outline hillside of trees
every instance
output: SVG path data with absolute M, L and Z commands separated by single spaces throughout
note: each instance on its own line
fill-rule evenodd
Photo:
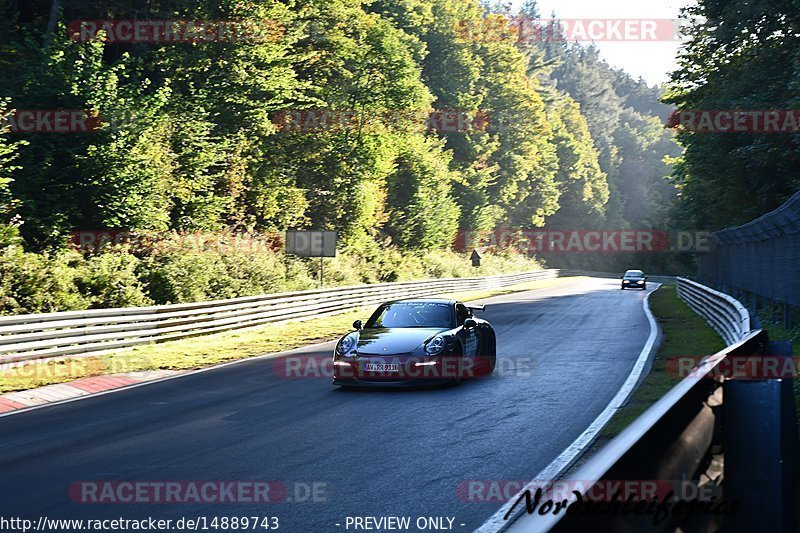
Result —
M 796 1 L 776 0 L 768 2 L 747 2 L 740 0 L 700 0 L 697 5 L 685 10 L 689 39 L 679 57 L 679 69 L 673 73 L 664 101 L 682 111 L 710 110 L 777 111 L 796 111 L 800 100 L 800 12 Z M 680 198 L 673 216 L 676 225 L 714 230 L 747 222 L 777 207 L 800 188 L 800 137 L 795 126 L 794 131 L 764 132 L 709 132 L 679 131 L 677 136 L 686 153 L 676 161 L 673 177 L 680 190 Z
M 664 123 L 668 112 L 660 90 L 607 65 L 594 47 L 560 41 L 519 43 L 512 31 L 482 32 L 474 28 L 507 28 L 506 14 L 476 0 L 13 0 L 1 4 L 0 106 L 5 114 L 20 110 L 89 110 L 104 124 L 96 131 L 64 134 L 3 132 L 0 136 L 0 246 L 0 311 L 20 312 L 197 300 L 312 286 L 315 265 L 283 256 L 279 244 L 256 256 L 171 246 L 167 250 L 117 249 L 114 254 L 93 255 L 70 249 L 70 236 L 74 231 L 114 229 L 161 235 L 168 240 L 185 233 L 270 235 L 290 228 L 336 229 L 340 237 L 340 256 L 331 262 L 332 283 L 387 281 L 422 276 L 475 274 L 464 256 L 451 251 L 460 230 L 490 230 L 494 228 L 614 229 L 662 227 L 677 193 L 664 156 L 677 157 L 681 151 Z M 260 38 L 217 42 L 115 42 L 112 38 L 78 39 L 70 31 L 78 20 L 165 20 L 248 21 L 272 29 Z M 276 116 L 315 110 L 347 111 L 356 118 L 349 127 L 295 131 L 283 130 Z M 622 268 L 629 257 L 544 257 L 548 264 Z M 432 111 L 466 113 L 470 127 L 453 129 L 417 126 Z M 507 251 L 490 260 L 492 271 L 531 268 L 533 259 Z M 521 15 L 539 17 L 535 2 L 527 1 Z M 412 117 L 377 126 L 375 117 Z

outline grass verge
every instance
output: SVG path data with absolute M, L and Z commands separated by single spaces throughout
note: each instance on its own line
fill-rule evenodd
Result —
M 321 342 L 334 340 L 350 329 L 354 320 L 367 318 L 374 308 L 362 308 L 334 315 L 308 320 L 265 325 L 256 329 L 215 334 L 168 342 L 142 345 L 127 350 L 92 356 L 65 359 L 24 365 L 0 372 L 0 393 L 26 390 L 46 385 L 63 383 L 86 377 L 126 372 L 153 370 L 191 370 L 264 354 L 279 352 Z M 546 288 L 581 279 L 580 276 L 527 282 L 491 291 L 470 291 L 440 295 L 463 301 L 475 300 L 515 292 Z
M 725 344 L 721 337 L 707 324 L 704 319 L 695 313 L 682 301 L 678 298 L 674 285 L 662 285 L 659 289 L 651 294 L 649 300 L 650 307 L 662 331 L 663 337 L 654 359 L 651 371 L 644 379 L 625 406 L 619 409 L 601 432 L 600 440 L 606 440 L 615 436 L 682 379 L 666 369 L 666 361 L 674 357 L 711 355 L 723 349 Z

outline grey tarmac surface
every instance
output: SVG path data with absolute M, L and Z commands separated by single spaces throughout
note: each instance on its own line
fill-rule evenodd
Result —
M 497 502 L 469 501 L 469 481 L 530 480 L 586 429 L 620 389 L 651 331 L 642 307 L 645 291 L 620 291 L 618 280 L 584 279 L 547 289 L 488 298 L 483 316 L 493 324 L 497 333 L 498 369 L 492 377 L 466 381 L 457 386 L 423 390 L 338 390 L 325 377 L 285 378 L 281 358 L 255 360 L 119 392 L 0 418 L 0 513 L 1 517 L 110 519 L 125 518 L 279 517 L 281 532 L 346 531 L 346 517 L 391 516 L 426 517 L 452 517 L 454 531 L 473 531 L 501 505 Z M 281 502 L 251 504 L 81 504 L 71 500 L 69 490 L 77 481 L 139 481 L 223 480 L 267 481 L 281 493 Z M 290 356 L 329 355 L 333 342 L 321 346 L 292 351 Z M 485 484 L 476 497 L 485 497 L 491 485 Z

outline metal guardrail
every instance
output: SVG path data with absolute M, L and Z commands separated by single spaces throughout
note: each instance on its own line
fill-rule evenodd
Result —
M 553 503 L 544 513 L 548 493 L 534 510 L 528 510 L 524 498 L 517 501 L 504 532 L 659 531 L 795 531 L 795 502 L 799 447 L 791 379 L 726 379 L 714 372 L 730 357 L 791 357 L 791 346 L 786 342 L 770 342 L 765 330 L 747 331 L 748 323 L 740 312 L 742 305 L 729 297 L 690 281 L 679 279 L 685 294 L 719 324 L 730 335 L 744 332 L 742 338 L 718 353 L 703 360 L 689 376 L 685 378 L 568 477 L 584 488 L 583 496 L 593 492 L 609 495 L 608 487 L 616 481 L 648 482 L 701 481 L 717 492 L 728 505 L 736 501 L 735 512 L 727 516 L 690 515 L 669 513 L 663 521 L 656 523 L 652 513 L 616 512 L 553 512 Z M 571 494 L 569 505 L 577 499 Z
M 271 294 L 222 300 L 182 304 L 33 314 L 0 317 L 0 364 L 71 355 L 83 355 L 159 341 L 173 340 L 190 336 L 251 327 L 264 324 L 333 314 L 394 299 L 432 295 L 456 291 L 490 290 L 528 281 L 557 278 L 560 270 L 550 269 L 522 273 L 476 278 L 451 278 L 354 286 Z
M 740 226 L 723 229 L 709 235 L 706 250 L 697 254 L 698 266 L 698 280 L 736 296 L 754 310 L 768 303 L 784 307 L 786 328 L 797 320 L 800 309 L 800 278 L 797 274 L 797 266 L 800 261 L 800 191 L 776 209 Z
M 678 277 L 677 282 L 677 295 L 694 311 L 705 318 L 708 322 L 720 335 L 729 346 L 741 340 L 751 331 L 750 314 L 744 305 L 732 297 L 693 281 Z

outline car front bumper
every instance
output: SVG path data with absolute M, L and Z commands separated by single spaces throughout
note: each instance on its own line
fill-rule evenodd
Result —
M 646 287 L 646 283 L 639 284 L 637 283 L 623 282 L 621 287 L 628 288 L 644 288 Z
M 331 383 L 336 386 L 347 387 L 370 388 L 384 388 L 388 389 L 407 388 L 414 388 L 449 384 L 455 381 L 451 379 L 427 380 L 417 380 L 407 379 L 394 381 L 380 380 L 344 379 L 340 379 L 334 378 Z
M 417 357 L 379 356 L 361 356 L 353 358 L 335 358 L 333 365 L 333 384 L 347 386 L 392 387 L 415 386 L 429 384 L 442 384 L 488 374 L 488 362 L 484 357 L 466 358 L 459 356 Z M 397 365 L 391 370 L 372 371 L 368 369 L 367 365 Z

